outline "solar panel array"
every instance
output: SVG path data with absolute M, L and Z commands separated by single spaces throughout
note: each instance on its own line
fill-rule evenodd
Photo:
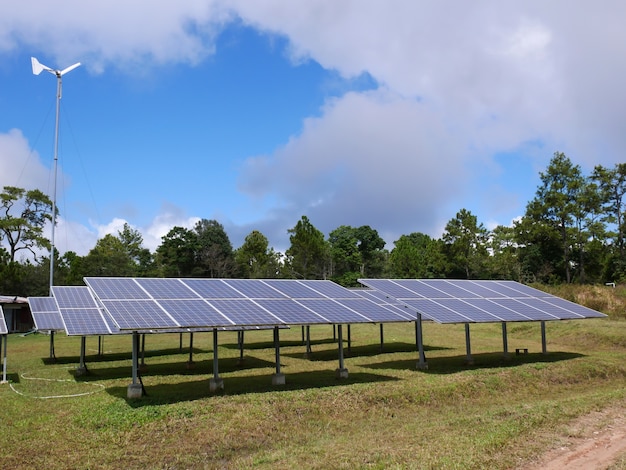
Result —
M 358 279 L 362 284 L 378 291 L 415 310 L 425 317 L 440 323 L 501 322 L 578 319 L 607 317 L 602 313 L 513 281 L 465 280 L 364 279 Z
M 98 278 L 84 278 L 87 285 L 118 327 L 122 330 L 189 328 L 230 328 L 240 326 L 266 326 L 377 322 L 386 321 L 406 321 L 407 317 L 386 306 L 363 297 L 330 281 L 314 280 L 191 279 L 179 278 Z
M 8 330 L 4 316 L 4 314 L 1 306 L 0 309 L 0 335 L 4 335 L 8 334 Z
M 32 316 L 37 329 L 43 331 L 57 331 L 64 330 L 65 326 L 61 317 L 58 306 L 54 297 L 29 297 L 28 300 Z
M 53 286 L 52 292 L 58 306 L 61 317 L 68 335 L 106 335 L 119 332 L 119 329 L 102 310 L 88 288 L 84 286 Z

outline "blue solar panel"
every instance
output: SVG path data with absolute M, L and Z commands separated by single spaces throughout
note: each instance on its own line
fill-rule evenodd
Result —
M 249 299 L 216 299 L 207 301 L 225 316 L 232 320 L 235 325 L 279 325 L 283 322 L 277 317 L 266 310 L 258 304 Z
M 497 303 L 490 299 L 464 299 L 465 302 L 471 305 L 490 313 L 502 321 L 510 322 L 511 321 L 528 321 L 530 318 L 518 312 L 516 312 Z
M 87 277 L 85 280 L 86 284 L 91 288 L 98 298 L 102 300 L 129 299 L 148 299 L 149 295 L 131 278 L 91 278 Z
M 341 286 L 331 281 L 323 280 L 299 280 L 298 282 L 328 298 L 334 299 L 349 298 L 360 298 L 354 291 Z
M 5 320 L 2 308 L 0 306 L 0 335 L 4 335 L 8 334 L 8 329 Z
M 329 321 L 298 303 L 292 300 L 274 299 L 257 299 L 255 302 L 274 314 L 285 323 L 294 325 L 297 324 L 306 325 L 324 323 L 329 323 Z
M 32 316 L 37 329 L 43 331 L 49 331 L 64 330 L 65 328 L 58 307 L 57 303 L 54 297 L 29 297 L 28 300 Z
M 513 281 L 433 280 L 429 279 L 419 280 L 397 280 L 365 279 L 359 281 L 366 286 L 376 289 L 419 311 L 422 315 L 441 323 L 513 321 L 529 321 L 605 317 L 605 315 Z
M 394 322 L 407 321 L 406 317 L 398 314 L 391 310 L 368 299 L 362 298 L 358 298 L 356 299 L 337 299 L 336 302 L 357 312 L 372 321 L 377 322 Z
M 197 299 L 200 297 L 178 279 L 162 278 L 137 278 L 136 281 L 153 299 Z
M 158 302 L 172 317 L 178 323 L 187 327 L 197 326 L 210 327 L 230 326 L 234 323 L 221 314 L 204 300 L 199 299 L 195 300 L 173 300 L 163 299 Z
M 486 288 L 495 292 L 501 297 L 506 298 L 512 298 L 527 297 L 531 294 L 524 293 L 521 289 L 526 286 L 521 285 L 523 284 L 516 283 L 512 281 L 482 281 L 479 280 L 470 282 Z M 532 290 L 536 292 L 541 292 L 536 290 Z M 521 288 L 516 288 L 519 286 Z
M 542 298 L 545 302 L 549 303 L 558 307 L 564 308 L 574 313 L 582 316 L 588 318 L 601 318 L 606 316 L 601 313 L 573 302 L 568 301 L 564 299 L 557 297 L 548 297 L 546 298 Z
M 556 320 L 556 317 L 545 312 L 532 307 L 517 299 L 507 298 L 500 299 L 491 299 L 492 302 L 514 311 L 524 316 L 529 320 Z
M 264 283 L 276 289 L 292 299 L 317 298 L 324 298 L 324 295 L 317 291 L 312 289 L 298 280 L 264 280 Z
M 104 306 L 119 328 L 123 330 L 134 329 L 152 329 L 175 328 L 183 326 L 177 323 L 161 308 L 153 300 L 101 300 Z
M 563 308 L 547 302 L 543 299 L 531 298 L 520 299 L 520 302 L 533 307 L 544 312 L 549 314 L 559 319 L 577 319 L 584 318 L 584 316 Z
M 61 311 L 61 315 L 67 335 L 74 335 L 83 336 L 90 335 L 107 335 L 112 333 L 108 327 L 101 313 L 98 309 L 90 308 L 74 308 L 70 309 L 65 309 Z
M 243 298 L 242 294 L 229 286 L 222 279 L 181 279 L 181 281 L 195 292 L 202 298 L 207 299 L 226 299 Z
M 388 297 L 382 292 L 372 289 L 358 289 L 353 292 L 355 292 L 362 297 L 370 300 L 378 304 L 383 306 L 408 321 L 412 321 L 416 320 L 416 316 L 415 312 L 408 309 L 406 305 L 394 299 Z
M 408 299 L 403 301 L 409 306 L 415 308 L 417 312 L 418 312 L 427 318 L 442 323 L 465 323 L 471 321 L 470 319 L 446 307 L 434 300 L 426 299 Z
M 299 299 L 297 302 L 312 310 L 326 319 L 331 323 L 339 324 L 346 323 L 355 323 L 372 322 L 372 320 L 364 316 L 359 314 L 331 299 Z
M 467 318 L 471 322 L 493 322 L 502 321 L 502 318 L 499 317 L 485 311 L 460 299 L 437 299 L 438 303 Z
M 254 299 L 271 298 L 288 298 L 286 296 L 269 285 L 260 280 L 252 279 L 226 279 L 224 282 L 242 294 L 242 297 Z
M 97 308 L 95 301 L 91 294 L 90 290 L 84 286 L 52 286 L 52 292 L 60 310 L 61 309 L 70 308 Z

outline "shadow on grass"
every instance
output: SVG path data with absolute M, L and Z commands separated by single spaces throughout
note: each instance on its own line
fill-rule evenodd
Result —
M 266 341 L 251 343 L 246 343 L 244 340 L 244 350 L 274 349 L 274 345 L 273 341 Z M 301 340 L 288 340 L 290 341 L 280 340 L 280 347 L 307 347 Z M 311 345 L 319 345 L 337 343 L 337 341 L 330 338 L 329 339 L 313 340 L 309 341 Z M 226 343 L 219 346 L 229 349 L 239 349 L 239 345 L 236 343 Z
M 347 379 L 336 379 L 334 370 L 320 372 L 316 371 L 286 374 L 286 385 L 273 385 L 271 375 L 236 377 L 229 377 L 224 380 L 225 390 L 217 395 L 224 396 L 231 396 L 251 394 L 273 393 L 277 392 L 347 386 L 352 384 L 397 381 L 397 378 L 377 374 L 360 372 L 350 373 Z M 112 387 L 105 390 L 112 396 L 126 400 L 133 407 L 137 408 L 145 406 L 169 404 L 208 398 L 213 395 L 209 390 L 209 379 L 171 384 L 151 383 L 150 379 L 144 377 L 143 382 L 148 394 L 140 399 L 127 399 L 127 387 Z
M 210 375 L 213 371 L 213 360 L 204 360 L 195 362 L 191 365 L 186 361 L 178 363 L 176 362 L 145 364 L 142 368 L 140 365 L 140 373 L 141 377 L 184 375 Z M 132 374 L 132 367 L 130 359 L 127 366 L 105 367 L 90 367 L 88 361 L 86 364 L 88 372 L 86 375 L 76 376 L 76 380 L 83 381 L 93 381 L 111 379 L 130 378 Z M 220 373 L 225 373 L 246 370 L 275 367 L 274 362 L 271 362 L 251 356 L 246 356 L 244 361 L 240 362 L 238 358 L 219 358 L 219 369 Z M 73 374 L 75 371 L 68 371 Z
M 85 362 L 90 363 L 97 363 L 123 361 L 132 359 L 132 351 L 127 352 L 117 353 L 89 354 L 85 356 Z M 182 348 L 182 352 L 179 348 L 173 348 L 158 350 L 146 350 L 144 353 L 144 358 L 159 357 L 164 356 L 179 355 L 189 357 L 189 348 Z M 42 358 L 42 362 L 47 365 L 54 364 L 60 365 L 65 364 L 74 364 L 80 362 L 80 354 L 73 356 L 67 356 L 52 358 Z M 193 354 L 204 354 L 212 351 L 194 347 Z
M 445 357 L 427 358 L 428 369 L 421 370 L 421 372 L 432 374 L 451 374 L 461 372 L 470 369 L 482 369 L 516 367 L 522 364 L 535 363 L 547 363 L 563 361 L 584 357 L 583 354 L 567 352 L 555 352 L 547 354 L 537 353 L 532 353 L 519 355 L 511 354 L 506 357 L 501 353 L 489 353 L 473 354 L 473 364 L 467 364 L 467 355 L 461 355 Z M 380 362 L 372 364 L 362 365 L 361 367 L 372 369 L 381 369 L 404 370 L 411 368 L 416 370 L 418 359 L 417 354 L 414 360 L 404 360 Z
M 415 344 L 411 343 L 397 342 L 384 344 L 382 350 L 379 344 L 368 344 L 360 346 L 352 346 L 349 348 L 344 345 L 344 358 L 357 357 L 366 357 L 375 356 L 383 354 L 387 354 L 413 352 L 418 353 Z M 303 347 L 302 353 L 286 352 L 281 352 L 282 356 L 297 358 L 307 357 L 311 361 L 318 361 L 322 362 L 329 361 L 336 361 L 338 358 L 338 347 L 335 349 L 329 349 L 318 351 L 313 351 L 307 355 Z M 439 347 L 431 347 L 425 346 L 425 351 L 444 350 L 451 348 Z

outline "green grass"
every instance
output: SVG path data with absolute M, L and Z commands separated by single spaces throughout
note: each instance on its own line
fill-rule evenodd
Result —
M 626 322 L 613 320 L 547 322 L 548 355 L 542 354 L 539 323 L 508 324 L 510 358 L 503 358 L 500 325 L 473 325 L 470 333 L 474 366 L 466 366 L 464 325 L 423 324 L 428 370 L 417 370 L 414 329 L 410 324 L 385 325 L 385 351 L 380 351 L 378 326 L 360 325 L 351 327 L 352 344 L 344 362 L 350 374 L 347 380 L 336 380 L 337 350 L 331 327 L 311 327 L 313 354 L 307 359 L 299 328 L 281 331 L 281 364 L 287 383 L 280 388 L 270 385 L 275 370 L 271 331 L 247 332 L 244 364 L 240 365 L 235 333 L 219 333 L 220 376 L 224 379 L 225 392 L 217 395 L 209 394 L 209 380 L 212 376 L 212 335 L 208 333 L 194 335 L 194 369 L 188 369 L 188 335 L 181 353 L 178 334 L 150 335 L 146 337 L 146 367 L 142 375 L 148 395 L 136 401 L 125 398 L 131 378 L 130 336 L 104 337 L 104 356 L 97 356 L 97 338 L 87 338 L 87 376 L 75 377 L 81 339 L 56 335 L 56 363 L 48 361 L 49 339 L 46 335 L 8 336 L 8 368 L 10 384 L 0 385 L 0 446 L 4 468 L 371 468 L 478 469 L 519 467 L 565 438 L 570 421 L 592 411 L 626 403 Z M 529 348 L 528 355 L 514 355 L 515 348 Z

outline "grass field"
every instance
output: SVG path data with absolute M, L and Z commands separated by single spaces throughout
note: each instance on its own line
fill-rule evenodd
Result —
M 56 335 L 56 363 L 48 361 L 49 337 L 42 334 L 8 336 L 8 368 L 10 384 L 0 385 L 0 461 L 3 468 L 415 468 L 444 469 L 521 468 L 549 448 L 557 446 L 572 432 L 569 423 L 588 412 L 626 405 L 626 324 L 620 314 L 622 293 L 617 289 L 605 295 L 616 297 L 610 319 L 546 323 L 548 355 L 542 354 L 539 323 L 512 323 L 508 325 L 509 359 L 503 357 L 500 324 L 475 325 L 471 327 L 474 366 L 465 365 L 465 333 L 463 325 L 424 324 L 424 340 L 429 369 L 418 370 L 413 324 L 385 324 L 385 349 L 380 351 L 378 326 L 358 325 L 351 328 L 351 350 L 345 353 L 349 379 L 336 380 L 337 348 L 331 327 L 311 327 L 313 353 L 307 359 L 299 327 L 281 332 L 281 362 L 287 385 L 277 387 L 271 385 L 275 359 L 271 331 L 246 332 L 245 362 L 240 366 L 236 333 L 219 333 L 220 376 L 224 379 L 225 392 L 216 396 L 209 393 L 209 380 L 212 376 L 212 335 L 208 333 L 194 335 L 194 369 L 188 369 L 188 334 L 180 351 L 179 334 L 146 336 L 146 367 L 142 374 L 148 395 L 136 401 L 125 398 L 131 378 L 131 336 L 104 337 L 102 357 L 97 355 L 97 338 L 87 338 L 87 377 L 73 376 L 79 360 L 80 338 Z M 528 355 L 514 355 L 515 348 L 528 348 Z

